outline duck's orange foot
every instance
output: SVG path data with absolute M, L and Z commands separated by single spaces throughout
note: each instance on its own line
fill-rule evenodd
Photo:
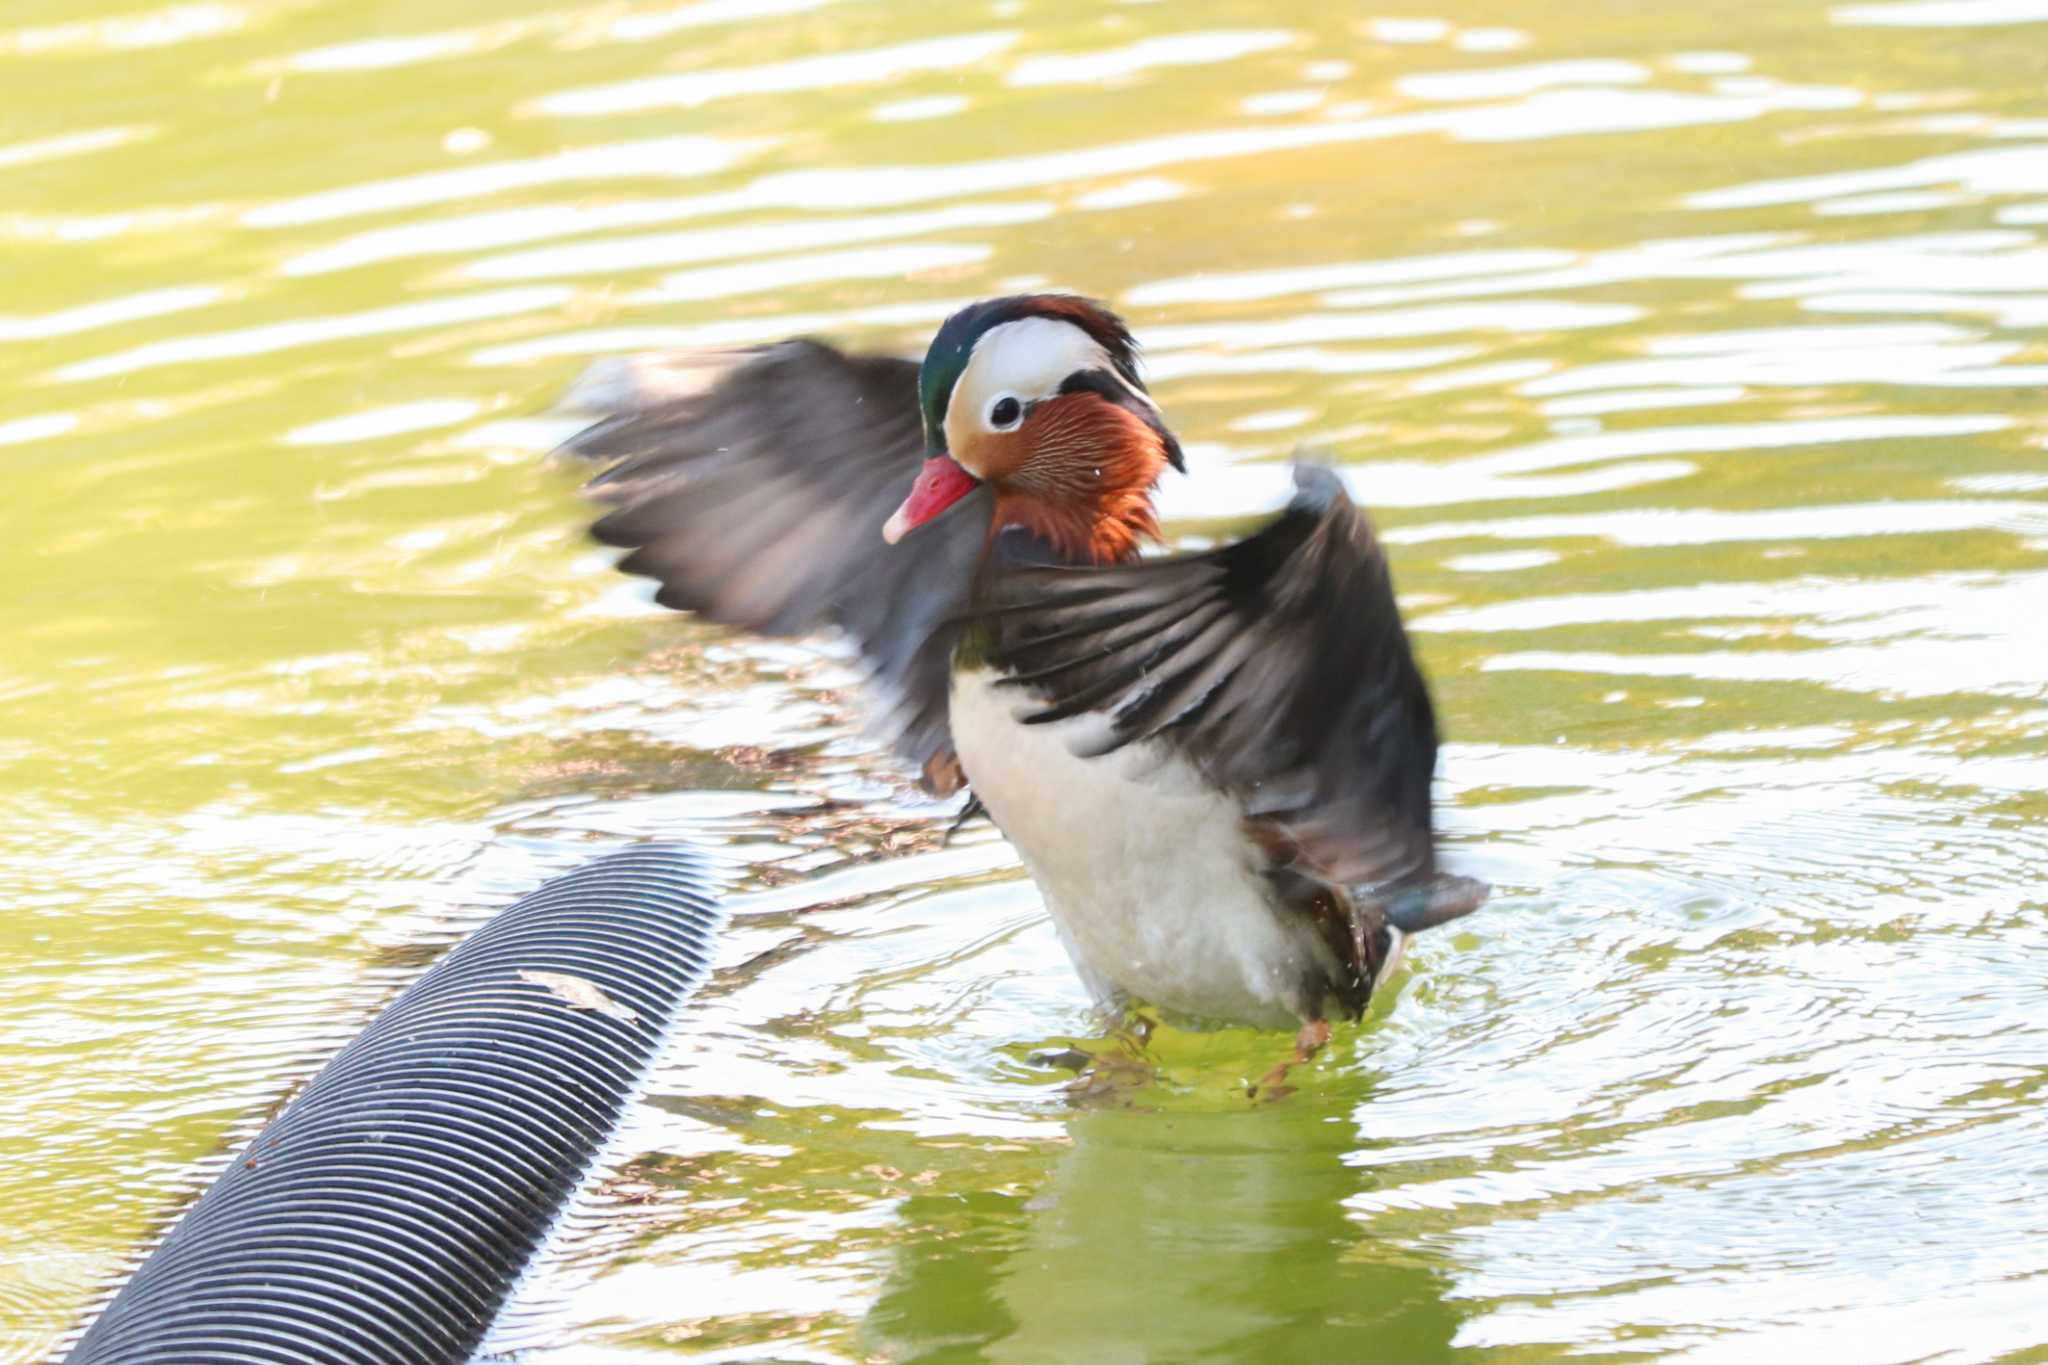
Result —
M 1156 1077 L 1156 1069 L 1147 1059 L 1109 1050 L 1096 1056 L 1086 1070 L 1064 1087 L 1069 1102 L 1077 1105 L 1092 1106 L 1123 1102 L 1128 1096 L 1150 1084 Z
M 1108 1046 L 1092 1053 L 1074 1047 L 1032 1054 L 1033 1063 L 1073 1070 L 1078 1074 L 1062 1087 L 1070 1103 L 1092 1106 L 1121 1102 L 1156 1079 L 1157 1069 L 1146 1049 L 1155 1026 L 1154 1021 L 1142 1014 L 1133 1014 L 1110 1025 L 1102 1039 Z
M 1303 1024 L 1296 1037 L 1294 1051 L 1289 1058 L 1277 1064 L 1257 1081 L 1247 1086 L 1247 1095 L 1254 1100 L 1278 1101 L 1293 1093 L 1295 1088 L 1284 1083 L 1291 1068 L 1308 1062 L 1330 1041 L 1331 1031 L 1328 1021 L 1317 1019 Z

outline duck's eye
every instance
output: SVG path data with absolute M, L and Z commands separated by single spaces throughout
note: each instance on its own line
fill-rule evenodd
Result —
M 1009 395 L 1002 395 L 991 404 L 988 415 L 988 421 L 991 428 L 1000 431 L 1008 430 L 1014 427 L 1020 422 L 1022 415 L 1022 405 L 1016 397 Z

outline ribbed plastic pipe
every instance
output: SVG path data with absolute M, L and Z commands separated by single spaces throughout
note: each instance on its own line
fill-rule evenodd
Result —
M 647 846 L 609 855 L 551 881 L 490 919 L 380 1013 L 234 1160 L 116 1295 L 66 1358 L 73 1365 L 259 1362 L 263 1365 L 427 1365 L 468 1360 L 636 1096 L 684 1004 L 708 973 L 720 915 L 702 858 L 677 846 Z

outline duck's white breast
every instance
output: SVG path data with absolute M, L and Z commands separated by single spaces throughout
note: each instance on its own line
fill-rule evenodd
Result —
M 1077 758 L 1073 746 L 1103 733 L 1106 719 L 1088 714 L 1046 725 L 1025 726 L 1015 716 L 1030 700 L 1016 689 L 996 687 L 994 672 L 977 670 L 955 673 L 950 705 L 952 736 L 968 780 L 1039 885 L 1070 954 L 1097 996 L 1127 994 L 1187 1015 L 1282 1027 L 1314 1010 L 1310 984 L 1335 970 L 1334 958 L 1308 925 L 1275 908 L 1237 805 L 1202 782 L 1191 766 L 1154 746 L 1133 745 L 1097 758 Z

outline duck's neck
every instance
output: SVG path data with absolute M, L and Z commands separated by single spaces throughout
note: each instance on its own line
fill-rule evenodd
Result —
M 1153 501 L 1153 488 L 1168 463 L 1162 446 L 1149 430 L 1139 438 L 1080 451 L 1066 458 L 1034 460 L 997 488 L 991 524 L 991 538 L 1010 527 L 1021 527 L 1042 543 L 1058 561 L 1075 565 L 1108 566 L 1136 560 L 1143 542 L 1159 540 L 1160 529 Z
M 1149 494 L 1109 511 L 1057 499 L 1026 495 L 1012 495 L 997 499 L 991 526 L 991 537 L 1012 526 L 1024 529 L 1045 547 L 1053 561 L 1070 565 L 1104 567 L 1136 560 L 1143 541 L 1158 539 L 1159 529 Z

